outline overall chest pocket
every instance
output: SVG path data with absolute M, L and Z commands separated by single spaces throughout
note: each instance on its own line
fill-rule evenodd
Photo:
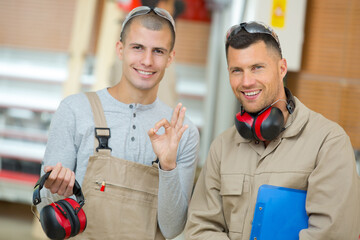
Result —
M 226 224 L 228 228 L 229 234 L 230 239 L 241 239 L 243 231 L 245 219 L 248 207 L 249 193 L 250 185 L 249 181 L 244 174 L 221 174 L 221 185 L 220 194 L 222 197 L 223 208 Z

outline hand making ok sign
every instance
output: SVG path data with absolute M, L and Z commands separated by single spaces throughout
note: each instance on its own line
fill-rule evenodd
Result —
M 154 151 L 160 162 L 161 169 L 166 170 L 173 170 L 176 166 L 176 161 L 178 145 L 182 136 L 184 132 L 188 127 L 188 125 L 183 125 L 185 114 L 186 108 L 180 103 L 175 107 L 170 124 L 167 119 L 163 119 L 156 123 L 154 127 L 149 130 L 148 132 L 152 145 Z M 164 127 L 165 133 L 161 135 L 158 135 L 157 132 L 161 127 Z

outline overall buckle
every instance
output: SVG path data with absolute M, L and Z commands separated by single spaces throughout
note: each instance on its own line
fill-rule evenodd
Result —
M 99 150 L 100 149 L 109 149 L 110 151 L 112 150 L 108 145 L 109 139 L 111 136 L 110 132 L 110 128 L 95 128 L 95 137 L 98 139 L 99 145 L 96 149 L 97 153 Z

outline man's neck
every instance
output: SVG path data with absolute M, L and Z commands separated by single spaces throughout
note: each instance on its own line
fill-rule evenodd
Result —
M 147 91 L 143 91 L 133 88 L 125 86 L 120 81 L 118 84 L 112 87 L 108 88 L 108 91 L 111 96 L 117 100 L 123 103 L 127 104 L 134 103 L 138 103 L 143 105 L 147 105 L 153 103 L 156 99 L 157 95 L 153 93 L 153 92 L 157 90 L 157 89 Z

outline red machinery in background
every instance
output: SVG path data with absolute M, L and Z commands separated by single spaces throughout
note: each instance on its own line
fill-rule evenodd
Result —
M 176 14 L 176 18 L 188 20 L 210 22 L 211 18 L 211 14 L 206 5 L 206 0 L 173 0 L 174 4 L 175 12 L 179 12 L 179 15 Z M 155 0 L 151 1 L 147 0 L 118 0 L 118 6 L 123 10 L 127 12 L 131 11 L 134 8 L 143 5 L 153 6 L 157 6 L 159 2 L 165 0 Z M 170 1 L 172 0 L 167 0 Z

